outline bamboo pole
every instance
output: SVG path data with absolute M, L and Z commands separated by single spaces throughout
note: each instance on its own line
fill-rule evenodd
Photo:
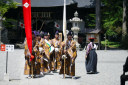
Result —
M 66 34 L 66 0 L 64 0 L 64 4 L 63 15 L 63 30 L 64 40 L 65 42 L 67 37 Z
M 37 30 L 37 21 L 38 13 L 36 16 L 36 32 Z
M 46 21 L 44 21 L 41 26 L 40 30 L 38 31 L 41 31 L 43 26 L 45 22 Z
M 64 0 L 64 4 L 63 13 L 63 29 L 64 41 L 66 44 L 66 37 L 67 39 L 66 32 L 66 0 Z M 63 76 L 65 80 L 65 69 L 66 71 L 65 66 L 65 61 L 66 53 L 64 56 L 64 75 Z M 64 51 L 66 48 L 65 46 Z
M 65 78 L 65 57 L 64 59 L 64 80 Z
M 32 79 L 33 77 L 33 62 L 31 66 L 32 74 Z

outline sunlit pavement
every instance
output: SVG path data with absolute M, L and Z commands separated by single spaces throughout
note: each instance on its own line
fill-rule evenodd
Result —
M 126 50 L 106 50 L 108 51 L 102 50 L 98 50 L 96 51 L 98 55 L 98 67 L 97 65 L 98 73 L 96 74 L 86 74 L 85 65 L 85 60 L 84 55 L 85 57 L 85 51 L 78 51 L 78 55 L 76 61 L 76 74 L 75 79 L 73 79 L 67 76 L 66 79 L 63 79 L 63 75 L 60 75 L 57 73 L 46 74 L 44 77 L 35 78 L 33 79 L 29 79 L 23 74 L 24 70 L 24 50 L 22 49 L 17 49 L 13 52 L 9 52 L 8 67 L 8 72 L 10 80 L 11 81 L 7 82 L 3 80 L 5 71 L 6 69 L 6 52 L 0 52 L 0 85 L 120 85 L 120 76 L 123 72 L 123 65 L 125 62 L 126 58 L 128 55 L 128 51 Z M 128 81 L 127 80 L 126 85 L 128 84 Z

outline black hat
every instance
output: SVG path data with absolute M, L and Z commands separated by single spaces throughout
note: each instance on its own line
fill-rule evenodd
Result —
M 36 35 L 36 31 L 32 31 L 32 34 Z
M 40 34 L 37 30 L 36 35 L 36 36 L 40 36 Z
M 44 36 L 48 36 L 48 33 L 46 32 L 45 31 Z
M 56 31 L 55 35 L 59 35 L 59 33 L 60 32 Z
M 35 34 L 32 30 L 32 35 L 36 35 Z
M 73 32 L 71 31 L 69 31 L 67 35 L 73 36 Z
M 33 33 L 37 36 L 41 36 L 40 35 L 39 31 L 32 31 L 32 35 Z
M 42 30 L 40 33 L 41 38 L 42 37 L 44 36 L 44 32 Z

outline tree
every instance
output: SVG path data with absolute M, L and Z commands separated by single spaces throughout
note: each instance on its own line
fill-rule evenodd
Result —
M 102 27 L 105 32 L 106 32 L 107 36 L 113 37 L 117 37 L 117 36 L 121 35 L 122 25 L 122 20 L 123 6 L 122 5 L 123 1 L 121 0 L 116 1 L 118 0 L 101 0 L 103 5 L 101 12 L 102 10 L 101 14 L 102 12 Z
M 86 16 L 85 17 L 85 21 L 84 19 L 85 23 L 85 27 L 87 28 L 94 29 L 96 25 L 96 14 L 91 14 L 93 13 L 89 14 Z
M 128 10 L 127 8 L 128 6 L 126 3 L 128 2 L 125 0 L 123 0 L 123 16 L 122 29 L 122 38 L 121 47 L 124 49 L 128 49 L 128 33 L 127 35 L 128 31 L 127 29 L 128 23 L 127 24 L 128 21 L 128 16 L 127 18 Z
M 4 16 L 5 13 L 8 12 L 9 9 L 13 8 L 17 8 L 17 5 L 20 3 L 15 2 L 12 0 L 0 0 L 0 16 Z
M 126 0 L 123 0 L 123 20 L 122 24 L 123 22 L 122 27 L 122 39 L 125 39 L 123 38 L 127 35 L 127 31 L 126 20 Z
M 101 5 L 101 0 L 96 0 L 96 29 L 101 29 L 101 15 L 100 11 Z
M 17 8 L 17 5 L 20 3 L 15 2 L 12 0 L 0 0 L 0 19 L 1 17 L 0 22 L 0 45 L 1 43 L 1 35 L 2 25 L 2 21 L 5 13 L 8 12 L 9 9 L 13 8 Z

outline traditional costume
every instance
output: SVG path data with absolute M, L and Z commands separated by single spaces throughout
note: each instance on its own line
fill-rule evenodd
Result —
M 27 41 L 26 39 L 24 43 L 25 45 L 25 52 L 24 50 L 25 57 L 25 62 L 24 73 L 25 75 L 29 75 L 30 78 L 31 76 L 31 74 L 35 74 L 34 70 L 35 72 L 35 59 L 34 58 L 36 57 L 32 56 L 31 56 L 31 55 L 28 48 Z M 36 40 L 35 42 L 35 37 L 32 41 L 32 47 L 34 47 Z M 32 52 L 32 55 L 34 54 L 33 50 Z M 33 59 L 30 58 L 33 57 Z M 34 34 L 33 33 L 33 35 L 34 35 Z
M 49 72 L 50 70 L 50 46 L 51 40 L 47 39 L 42 39 L 40 42 L 40 46 L 43 50 L 42 51 L 42 57 L 41 62 L 43 62 L 41 66 L 41 71 L 45 72 Z M 48 34 L 46 33 L 44 33 L 44 36 L 48 36 Z
M 54 38 L 52 41 L 52 44 L 54 48 L 53 54 L 52 52 L 50 59 L 51 57 L 51 70 L 55 70 L 59 71 L 61 67 L 61 63 L 60 59 L 62 51 L 61 53 L 61 41 L 59 39 L 59 34 L 58 30 L 55 34 L 55 36 L 58 36 L 58 39 Z
M 40 74 L 41 62 L 40 54 L 39 47 L 40 42 L 41 38 L 39 32 L 36 32 L 36 43 L 33 49 L 35 57 L 35 72 L 36 74 Z
M 62 49 L 67 48 L 65 50 L 67 51 L 63 53 L 67 56 L 65 57 L 67 57 L 65 62 L 65 64 L 63 59 L 62 61 L 62 66 L 60 72 L 60 74 L 64 74 L 64 63 L 65 65 L 65 73 L 68 75 L 73 76 L 71 77 L 75 76 L 75 60 L 77 56 L 76 46 L 76 42 L 75 41 L 71 39 L 72 40 L 66 40 L 66 42 L 62 42 L 65 44 L 65 47 Z M 72 36 L 72 34 L 74 33 L 70 32 L 69 31 L 68 36 Z
M 86 52 L 86 56 L 87 56 L 85 64 L 86 64 L 86 69 L 87 73 L 96 73 L 97 71 L 97 53 L 95 51 L 96 48 L 94 48 L 95 44 L 93 43 L 94 39 L 95 38 L 89 38 L 90 42 L 87 46 Z
M 40 70 L 42 74 L 44 71 L 43 60 L 44 62 L 43 58 L 44 54 L 44 48 L 43 50 L 44 43 L 44 41 L 45 43 L 44 38 L 41 38 L 39 46 L 39 48 L 40 56 L 39 54 L 41 67 Z

